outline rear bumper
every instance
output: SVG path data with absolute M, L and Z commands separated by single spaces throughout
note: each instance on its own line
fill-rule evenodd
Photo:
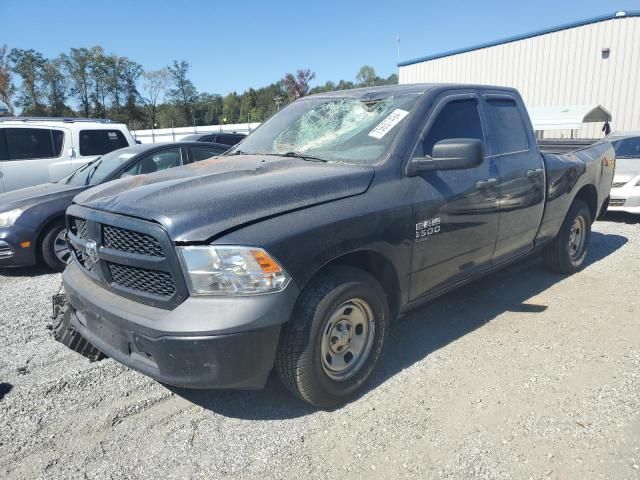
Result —
M 5 267 L 12 267 L 31 266 L 36 264 L 36 240 L 34 232 L 17 226 L 9 228 L 0 228 L 0 268 Z M 24 249 L 20 244 L 26 241 L 31 241 L 30 246 Z
M 298 293 L 292 282 L 282 293 L 239 298 L 191 297 L 172 311 L 141 304 L 114 294 L 103 288 L 85 275 L 76 262 L 72 262 L 63 274 L 65 290 L 71 311 L 71 323 L 84 337 L 111 358 L 160 382 L 189 388 L 243 388 L 254 389 L 263 387 L 273 366 L 281 325 L 287 321 Z
M 612 189 L 611 191 L 608 211 L 615 212 L 625 212 L 629 213 L 640 214 L 640 187 L 624 187 L 622 188 Z

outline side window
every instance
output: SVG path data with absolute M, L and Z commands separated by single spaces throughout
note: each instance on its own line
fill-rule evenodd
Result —
M 60 130 L 51 130 L 52 137 L 55 157 L 60 157 L 64 143 L 64 132 Z
M 6 142 L 5 138 L 4 129 L 0 129 L 0 161 L 7 160 L 8 160 L 8 156 Z
M 484 141 L 482 126 L 478 108 L 477 101 L 473 99 L 453 101 L 445 105 L 439 113 L 422 143 L 423 155 L 431 155 L 434 145 L 441 140 L 455 138 L 469 138 Z
M 118 130 L 104 130 L 81 130 L 79 143 L 81 156 L 89 156 L 102 155 L 121 148 L 129 146 L 124 134 Z
M 191 150 L 194 161 L 199 161 L 203 160 L 219 155 L 225 151 L 224 149 L 219 149 L 211 147 L 205 146 L 192 146 Z
M 519 110 L 515 101 L 511 99 L 489 99 L 487 102 L 487 117 L 491 130 L 500 133 L 497 135 L 492 135 L 491 139 L 493 146 L 493 154 L 498 155 L 528 150 L 528 142 L 527 133 Z
M 640 137 L 631 137 L 628 138 L 612 142 L 617 157 L 640 157 Z M 0 154 L 1 156 L 1 149 Z
M 123 173 L 122 176 L 133 175 L 148 174 L 182 165 L 183 165 L 181 147 L 176 147 L 149 154 L 138 161 Z
M 5 133 L 6 148 L 9 160 L 43 159 L 56 157 L 54 151 L 51 130 L 47 129 L 29 128 L 6 128 Z

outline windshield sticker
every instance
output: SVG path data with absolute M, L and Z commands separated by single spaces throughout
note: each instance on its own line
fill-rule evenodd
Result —
M 377 139 L 381 139 L 398 124 L 401 120 L 407 116 L 409 112 L 405 110 L 400 109 L 396 109 L 388 115 L 386 119 L 385 119 L 379 124 L 368 134 L 369 136 Z

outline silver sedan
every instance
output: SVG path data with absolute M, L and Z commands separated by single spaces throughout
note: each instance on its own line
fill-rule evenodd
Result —
M 640 132 L 633 132 L 633 135 L 624 135 L 623 133 L 612 135 L 607 139 L 612 143 L 616 153 L 616 161 L 615 174 L 610 196 L 608 211 L 621 211 L 631 213 L 640 214 Z

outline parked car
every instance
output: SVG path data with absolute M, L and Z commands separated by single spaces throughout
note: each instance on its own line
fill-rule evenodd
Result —
M 608 137 L 616 152 L 616 163 L 615 174 L 609 202 L 608 211 L 621 211 L 629 213 L 640 214 L 640 131 L 636 132 L 620 132 Z
M 109 120 L 61 118 L 7 117 L 0 119 L 0 193 L 39 184 L 58 181 L 76 169 L 99 156 L 120 148 L 134 145 L 135 141 L 125 124 L 112 124 Z
M 54 331 L 76 333 L 113 359 L 162 382 L 185 387 L 261 388 L 274 366 L 287 389 L 315 406 L 328 407 L 344 401 L 362 388 L 379 361 L 392 319 L 430 299 L 537 251 L 543 251 L 549 268 L 569 275 L 584 266 L 592 225 L 610 191 L 615 159 L 612 146 L 606 140 L 567 155 L 541 154 L 523 101 L 515 89 L 486 86 L 425 84 L 376 87 L 313 95 L 295 101 L 275 115 L 228 154 L 234 162 L 213 162 L 100 186 L 77 196 L 66 214 L 73 259 L 62 276 L 69 306 Z
M 228 149 L 226 145 L 190 142 L 174 142 L 176 143 L 136 145 L 110 152 L 83 166 L 67 177 L 55 183 L 49 183 L 17 190 L 0 195 L 0 267 L 9 267 L 33 265 L 41 261 L 56 271 L 62 271 L 66 265 L 70 255 L 65 239 L 64 214 L 75 195 L 90 188 L 118 178 L 150 173 L 202 160 L 222 153 Z
M 231 147 L 242 141 L 246 136 L 245 134 L 233 132 L 209 132 L 211 133 L 193 134 L 182 138 L 182 141 L 189 141 L 212 142 L 223 144 L 225 144 Z

